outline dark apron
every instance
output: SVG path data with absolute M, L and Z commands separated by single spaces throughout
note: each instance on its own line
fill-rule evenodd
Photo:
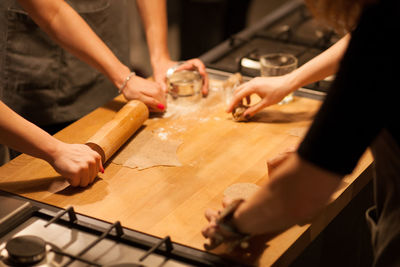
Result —
M 376 205 L 367 211 L 367 220 L 371 230 L 372 238 L 372 244 L 374 252 L 374 266 L 378 267 L 382 266 L 400 266 L 400 150 L 399 146 L 390 133 L 384 130 L 374 142 L 372 146 L 372 151 L 374 156 L 375 168 L 374 186 L 375 190 L 375 201 Z
M 35 124 L 42 126 L 61 123 L 75 120 L 107 102 L 117 95 L 117 90 L 106 77 L 88 65 L 82 62 L 55 44 L 28 16 L 15 0 L 0 0 L 0 97 L 2 101 L 15 111 Z M 126 0 L 69 0 L 68 2 L 86 21 L 99 36 L 111 49 L 119 59 L 129 66 L 129 33 Z

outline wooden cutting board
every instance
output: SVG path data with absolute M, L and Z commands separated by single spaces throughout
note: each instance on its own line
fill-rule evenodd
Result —
M 200 108 L 186 106 L 184 109 L 172 104 L 163 118 L 153 117 L 146 121 L 143 130 L 181 140 L 183 144 L 178 148 L 177 155 L 183 166 L 175 167 L 155 167 L 139 171 L 111 163 L 106 164 L 105 171 L 93 185 L 87 188 L 69 188 L 57 193 L 51 193 L 64 180 L 45 162 L 26 155 L 22 155 L 0 168 L 0 189 L 63 208 L 72 205 L 77 212 L 111 222 L 120 220 L 123 226 L 160 237 L 170 235 L 173 241 L 202 250 L 204 241 L 200 231 L 207 224 L 203 212 L 208 208 L 220 208 L 224 190 L 232 184 L 244 182 L 259 184 L 264 180 L 268 179 L 266 161 L 291 146 L 298 144 L 312 121 L 313 115 L 320 106 L 320 102 L 312 99 L 296 97 L 294 102 L 280 106 L 273 106 L 265 110 L 256 122 L 238 123 L 233 121 L 230 114 L 225 113 L 224 96 L 216 92 L 211 92 L 208 102 Z M 365 154 L 353 174 L 345 178 L 342 188 L 337 192 L 330 206 L 311 225 L 295 226 L 270 240 L 261 240 L 257 247 L 249 252 L 234 255 L 238 260 L 262 266 L 277 265 L 285 265 L 291 262 L 339 212 L 371 178 L 360 175 L 372 162 L 371 154 Z M 71 143 L 83 143 L 114 116 L 125 103 L 121 95 L 103 107 L 97 109 L 55 135 L 58 139 Z

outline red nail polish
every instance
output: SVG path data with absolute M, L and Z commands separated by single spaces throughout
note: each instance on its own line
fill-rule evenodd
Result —
M 165 106 L 163 104 L 159 103 L 157 106 L 158 109 L 163 110 L 165 109 Z

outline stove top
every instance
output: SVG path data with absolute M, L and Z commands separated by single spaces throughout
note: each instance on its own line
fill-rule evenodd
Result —
M 244 76 L 253 77 L 260 75 L 259 58 L 261 55 L 269 53 L 289 53 L 295 55 L 298 59 L 299 67 L 325 50 L 341 38 L 333 30 L 322 25 L 314 19 L 302 1 L 293 0 L 288 2 L 275 11 L 262 18 L 259 23 L 240 32 L 200 57 L 209 69 L 228 72 L 232 73 L 239 72 Z M 331 77 L 323 81 L 305 86 L 305 88 L 324 93 L 328 90 L 333 77 Z
M 212 254 L 172 242 L 169 236 L 159 238 L 122 227 L 118 221 L 113 224 L 75 213 L 72 207 L 62 209 L 34 201 L 24 199 L 8 193 L 0 191 L 0 266 L 122 266 L 161 266 L 165 267 L 202 266 L 243 266 L 239 264 Z

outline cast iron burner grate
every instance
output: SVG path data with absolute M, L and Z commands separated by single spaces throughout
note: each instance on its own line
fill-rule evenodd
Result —
M 117 221 L 107 229 L 97 238 L 79 252 L 75 254 L 68 253 L 57 247 L 47 242 L 43 239 L 39 237 L 31 235 L 23 235 L 15 237 L 6 242 L 5 248 L 1 251 L 0 260 L 7 266 L 60 266 L 65 267 L 71 265 L 73 262 L 78 261 L 90 266 L 121 267 L 145 267 L 145 265 L 138 263 L 119 263 L 108 265 L 104 265 L 82 258 L 86 253 L 104 239 L 109 236 L 113 229 L 116 233 L 115 237 L 120 238 L 124 235 L 124 231 L 119 221 Z M 160 248 L 164 245 L 167 253 L 173 250 L 173 245 L 169 236 L 162 239 L 149 249 L 139 258 L 139 262 L 143 261 L 156 250 Z M 47 227 L 54 223 L 66 214 L 68 214 L 69 222 L 72 223 L 77 223 L 77 216 L 72 206 L 55 215 L 44 227 Z M 66 263 L 61 264 L 63 256 L 69 258 Z
M 111 223 L 81 214 L 77 214 L 72 207 L 62 209 L 39 202 L 24 200 L 0 190 L 0 267 L 18 266 L 53 267 L 69 266 L 74 267 L 88 266 L 121 267 L 154 266 L 227 266 L 231 267 L 248 265 L 184 245 L 172 242 L 170 236 L 161 238 L 123 227 L 119 221 Z

